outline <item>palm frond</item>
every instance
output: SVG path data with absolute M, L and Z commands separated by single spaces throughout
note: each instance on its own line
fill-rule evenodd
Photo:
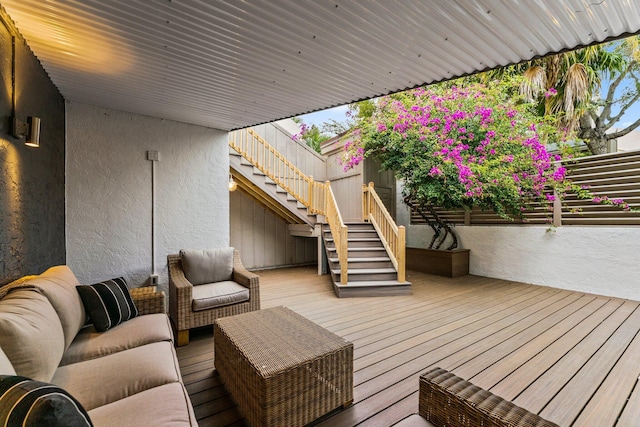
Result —
M 568 55 L 566 54 L 560 54 L 556 55 L 552 55 L 545 58 L 546 80 L 544 90 L 556 85 L 556 83 L 560 78 L 562 74 L 562 63 L 563 59 Z
M 564 79 L 564 106 L 568 118 L 572 118 L 576 104 L 580 104 L 590 99 L 591 89 L 592 88 L 589 74 L 586 66 L 582 63 L 575 63 L 568 69 Z
M 535 100 L 540 92 L 546 90 L 546 72 L 544 68 L 538 65 L 535 65 L 525 70 L 523 75 L 524 79 L 521 85 L 520 90 L 521 93 L 527 101 Z

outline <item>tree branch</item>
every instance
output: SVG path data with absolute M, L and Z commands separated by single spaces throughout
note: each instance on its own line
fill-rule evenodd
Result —
M 624 114 L 639 98 L 640 100 L 640 92 L 638 92 L 633 98 L 622 107 L 621 108 L 618 114 L 614 117 L 610 117 L 610 118 L 609 122 L 605 125 L 602 127 L 606 130 L 610 129 Z
M 611 109 L 613 104 L 613 99 L 615 92 L 617 88 L 623 80 L 628 73 L 635 61 L 631 61 L 627 66 L 623 72 L 621 72 L 611 84 L 608 89 L 607 95 L 602 113 L 600 114 L 601 120 L 605 120 L 609 118 L 611 113 Z
M 622 130 L 610 134 L 606 134 L 607 141 L 608 140 L 610 140 L 618 138 L 623 136 L 629 133 L 635 129 L 639 126 L 640 126 L 640 119 L 639 117 L 636 121 L 626 128 Z

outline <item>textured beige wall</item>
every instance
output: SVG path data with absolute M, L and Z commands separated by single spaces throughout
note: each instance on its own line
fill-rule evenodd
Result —
M 134 286 L 143 284 L 152 272 L 152 163 L 145 158 L 147 150 L 158 150 L 160 159 L 156 164 L 156 263 L 160 284 L 167 284 L 166 256 L 183 248 L 200 249 L 229 246 L 229 200 L 227 186 L 229 166 L 227 132 L 77 103 L 67 102 L 67 261 L 81 282 L 86 283 L 122 275 Z

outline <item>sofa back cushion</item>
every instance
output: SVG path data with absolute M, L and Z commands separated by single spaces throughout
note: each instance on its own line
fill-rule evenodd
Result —
M 65 347 L 65 341 L 62 326 L 56 312 L 46 296 L 35 290 L 20 289 L 10 293 L 0 300 L 0 346 L 11 363 L 17 374 L 40 381 L 50 382 L 62 358 Z
M 0 350 L 0 375 L 15 375 L 16 373 L 10 361 L 2 349 L 1 347 Z
M 59 318 L 64 332 L 65 342 L 65 350 L 69 346 L 86 321 L 86 313 L 81 299 L 76 289 L 79 283 L 76 277 L 69 267 L 65 265 L 51 267 L 43 273 L 28 281 L 27 283 L 36 287 L 49 299 Z
M 207 284 L 216 282 L 232 280 L 233 274 L 233 261 L 234 247 L 205 250 L 181 250 L 180 253 L 182 266 L 186 279 L 194 285 Z

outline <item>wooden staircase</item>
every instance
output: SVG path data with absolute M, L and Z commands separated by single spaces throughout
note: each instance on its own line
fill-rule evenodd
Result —
M 398 281 L 398 274 L 389 255 L 388 254 L 380 237 L 372 224 L 367 222 L 360 223 L 346 223 L 348 230 L 348 251 L 347 268 L 348 280 L 347 284 L 340 284 L 341 269 L 336 247 L 329 226 L 325 224 L 322 228 L 322 235 L 330 272 L 334 285 L 334 290 L 339 297 L 384 296 L 411 294 L 411 283 Z
M 405 228 L 397 226 L 374 189 L 373 183 L 363 185 L 362 192 L 358 197 L 362 203 L 362 217 L 365 222 L 344 224 L 330 182 L 323 183 L 316 181 L 311 176 L 307 176 L 266 141 L 251 129 L 232 132 L 229 137 L 230 155 L 230 172 L 239 187 L 289 222 L 289 231 L 292 235 L 321 238 L 336 295 L 340 297 L 404 295 L 411 293 L 410 283 L 405 281 Z M 322 250 L 319 244 L 319 272 L 325 272 Z
M 251 163 L 236 151 L 229 148 L 231 175 L 241 189 L 247 193 L 261 204 L 266 207 L 289 223 L 289 231 L 291 235 L 306 237 L 319 235 L 319 227 L 316 232 L 316 224 L 323 222 L 322 215 L 309 213 L 308 208 Z

